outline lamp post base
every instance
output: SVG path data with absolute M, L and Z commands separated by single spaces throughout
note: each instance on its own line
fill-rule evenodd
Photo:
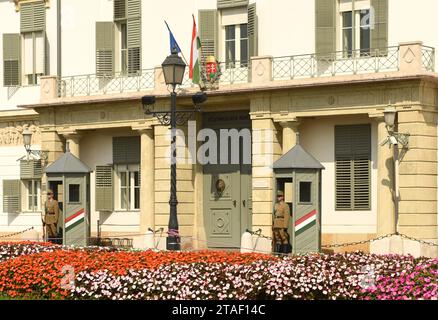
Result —
M 168 236 L 166 239 L 166 249 L 169 251 L 180 251 L 181 249 L 180 238 L 175 236 Z

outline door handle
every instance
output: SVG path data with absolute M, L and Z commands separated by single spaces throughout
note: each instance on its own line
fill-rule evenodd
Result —
M 242 203 L 245 208 L 246 206 L 246 200 L 243 200 Z
M 236 207 L 237 203 L 236 199 L 235 201 L 234 199 L 233 202 L 234 207 Z

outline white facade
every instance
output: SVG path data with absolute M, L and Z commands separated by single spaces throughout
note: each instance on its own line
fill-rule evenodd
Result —
M 300 125 L 302 145 L 326 167 L 322 175 L 323 233 L 354 233 L 373 234 L 377 232 L 377 124 L 366 117 L 343 116 L 339 117 L 318 117 L 316 122 L 307 118 Z M 372 123 L 371 211 L 343 212 L 335 210 L 335 179 L 333 133 L 334 125 Z M 277 57 L 315 53 L 315 0 L 249 0 L 257 5 L 258 27 L 258 55 Z M 192 25 L 192 13 L 198 21 L 198 9 L 217 9 L 217 0 L 163 0 L 155 2 L 142 1 L 141 18 L 141 69 L 151 69 L 160 65 L 169 52 L 169 35 L 164 20 L 168 23 L 187 60 L 190 56 Z M 114 17 L 113 0 L 61 0 L 61 77 L 96 74 L 96 22 L 113 21 Z M 402 42 L 422 41 L 424 45 L 438 48 L 438 21 L 435 17 L 438 7 L 437 0 L 389 0 L 388 46 L 397 46 Z M 95 186 L 95 165 L 112 164 L 112 137 L 127 135 L 127 132 L 107 129 L 85 134 L 80 141 L 80 159 L 93 170 L 90 179 L 90 189 L 93 196 Z M 96 232 L 98 222 L 106 225 L 102 231 L 109 233 L 139 233 L 140 210 L 125 211 L 117 210 L 111 213 L 95 212 L 95 201 L 92 195 L 90 205 L 91 211 L 91 231 Z M 6 88 L 0 75 L 0 123 L 4 112 L 15 111 L 18 117 L 24 112 L 18 106 L 35 104 L 40 101 L 41 87 L 37 85 Z M 48 75 L 57 76 L 58 63 L 57 24 L 57 1 L 51 0 L 46 11 L 46 27 L 48 62 Z M 20 174 L 17 159 L 26 154 L 23 146 L 5 146 L 0 144 L 0 199 L 2 199 L 2 179 L 19 179 Z M 0 200 L 0 232 L 14 232 L 30 226 L 40 226 L 40 212 L 25 212 L 21 214 L 3 212 L 3 204 Z M 16 12 L 13 1 L 0 0 L 0 38 L 6 33 L 20 33 L 20 12 Z M 219 31 L 219 59 L 224 61 L 224 28 Z M 0 50 L 0 69 L 3 73 L 3 50 Z M 369 6 L 369 1 L 363 0 L 360 5 Z M 347 6 L 349 1 L 341 0 L 342 5 Z M 236 15 L 242 15 L 241 11 L 235 10 Z M 342 50 L 339 42 L 336 50 Z

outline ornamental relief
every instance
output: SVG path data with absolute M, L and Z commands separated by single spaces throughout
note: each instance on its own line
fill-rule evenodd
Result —
M 18 146 L 23 145 L 23 140 L 22 133 L 27 127 L 32 133 L 32 145 L 39 144 L 41 143 L 41 134 L 38 121 L 15 121 L 17 122 L 0 123 L 0 147 Z

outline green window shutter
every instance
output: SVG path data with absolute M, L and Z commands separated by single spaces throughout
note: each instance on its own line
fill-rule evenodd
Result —
M 335 181 L 336 197 L 336 210 L 370 210 L 371 206 L 371 125 L 354 125 L 350 126 L 335 126 L 335 147 L 336 177 Z
M 20 30 L 22 33 L 27 32 L 32 32 L 34 23 L 33 22 L 33 3 L 22 3 L 20 6 Z
M 95 187 L 95 211 L 114 211 L 114 177 L 113 170 L 111 166 L 96 166 Z
M 112 76 L 114 73 L 115 65 L 115 43 L 114 22 L 96 22 L 96 72 L 97 76 Z
M 35 2 L 33 6 L 33 10 L 34 18 L 33 22 L 34 24 L 34 31 L 42 31 L 46 29 L 46 10 L 44 1 L 39 1 L 41 2 Z
M 373 50 L 380 49 L 384 49 L 388 47 L 388 0 L 371 0 L 371 7 L 374 8 L 375 19 L 374 20 L 374 27 L 371 31 L 371 49 Z M 384 55 L 387 50 L 382 50 L 382 52 Z
M 315 16 L 316 26 L 315 49 L 317 54 L 325 54 L 337 51 L 336 50 L 336 0 L 315 0 L 315 10 L 316 18 Z
M 256 4 L 255 3 L 248 6 L 248 27 L 249 49 L 249 53 L 250 57 L 259 55 L 258 54 L 258 20 L 256 8 Z
M 3 180 L 3 212 L 12 213 L 21 212 L 21 180 Z
M 217 8 L 220 9 L 230 8 L 235 7 L 244 6 L 248 6 L 249 0 L 217 0 Z
M 201 42 L 202 63 L 204 63 L 206 56 L 217 56 L 218 44 L 218 17 L 217 10 L 199 10 L 199 20 L 198 18 L 199 26 L 199 35 Z
M 21 55 L 20 34 L 3 34 L 3 86 L 19 86 L 21 83 Z
M 42 164 L 41 160 L 21 160 L 20 163 L 20 178 L 23 179 L 41 179 L 42 175 Z
M 140 136 L 135 136 L 133 137 L 113 137 L 113 164 L 139 164 L 141 156 L 140 155 Z
M 127 0 L 114 0 L 114 21 L 117 21 L 126 19 L 127 15 L 126 14 L 126 4 Z
M 22 3 L 20 7 L 20 28 L 22 33 L 29 32 L 41 31 L 45 30 L 46 26 L 46 10 L 44 1 L 37 1 L 39 2 Z
M 128 57 L 128 73 L 135 73 L 141 69 L 141 0 L 127 0 L 127 35 Z

